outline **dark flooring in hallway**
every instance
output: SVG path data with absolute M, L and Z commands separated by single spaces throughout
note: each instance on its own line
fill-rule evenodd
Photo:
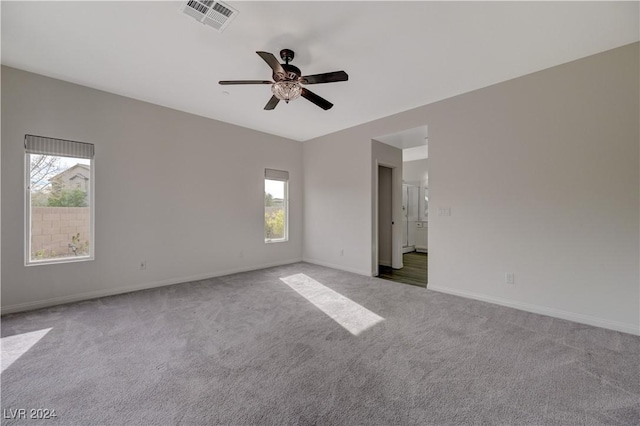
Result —
M 403 255 L 403 268 L 399 269 L 394 269 L 390 267 L 381 265 L 379 267 L 379 278 L 385 279 L 397 282 L 423 287 L 427 287 L 427 253 L 410 252 Z

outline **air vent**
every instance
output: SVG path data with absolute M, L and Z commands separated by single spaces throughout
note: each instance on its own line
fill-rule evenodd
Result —
M 212 0 L 190 0 L 182 7 L 182 11 L 200 22 L 213 28 L 221 32 L 225 29 L 238 13 L 239 12 L 223 2 Z

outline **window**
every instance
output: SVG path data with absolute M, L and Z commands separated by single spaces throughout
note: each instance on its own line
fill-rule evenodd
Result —
M 25 135 L 26 195 L 25 257 L 27 265 L 86 260 L 93 259 L 94 249 L 93 233 L 94 175 L 93 167 L 94 145 L 90 144 L 30 135 Z
M 282 171 L 269 169 L 265 169 L 265 224 L 264 228 L 265 242 L 283 242 L 288 240 L 288 183 L 289 175 L 287 171 Z

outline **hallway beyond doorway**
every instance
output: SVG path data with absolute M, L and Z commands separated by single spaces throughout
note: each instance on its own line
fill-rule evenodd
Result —
M 388 266 L 379 265 L 379 273 L 378 277 L 384 279 L 407 284 L 423 287 L 427 287 L 427 261 L 428 257 L 427 253 L 413 252 L 403 254 L 403 261 L 404 267 L 400 269 L 394 269 Z

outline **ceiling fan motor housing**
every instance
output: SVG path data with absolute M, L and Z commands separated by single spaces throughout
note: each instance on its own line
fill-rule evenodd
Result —
M 274 81 L 280 81 L 284 80 L 289 81 L 297 81 L 301 77 L 301 73 L 300 69 L 295 66 L 288 64 L 281 64 L 281 65 L 285 72 L 285 75 L 283 76 L 278 73 L 274 71 L 272 75 Z

